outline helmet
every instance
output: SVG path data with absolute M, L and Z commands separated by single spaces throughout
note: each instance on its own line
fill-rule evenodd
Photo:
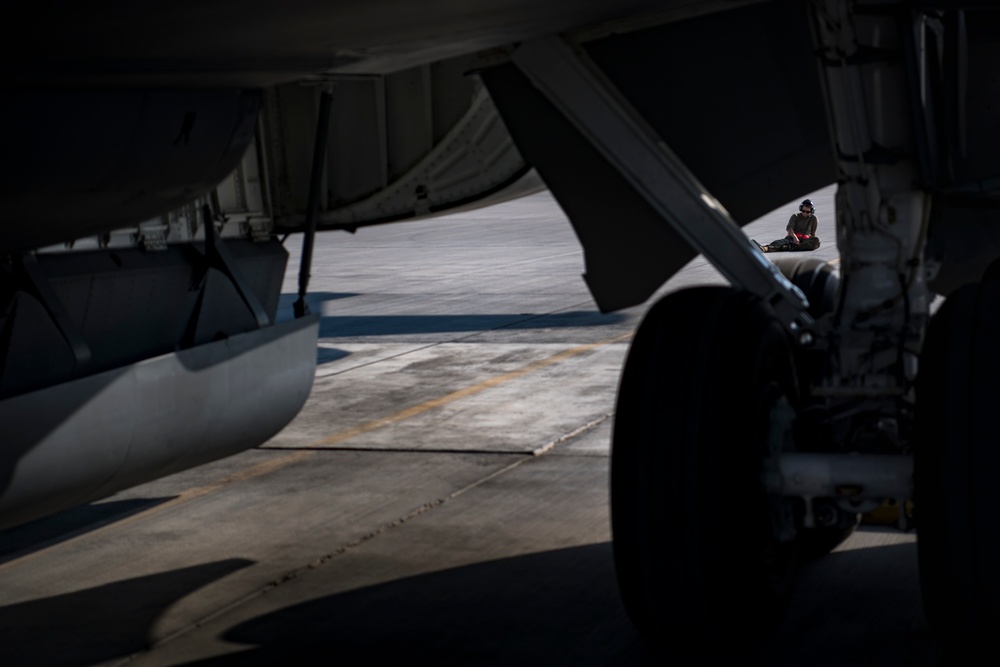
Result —
M 807 198 L 807 199 L 803 200 L 799 207 L 800 212 L 803 208 L 807 206 L 811 208 L 815 211 L 815 207 L 812 201 L 813 200 Z

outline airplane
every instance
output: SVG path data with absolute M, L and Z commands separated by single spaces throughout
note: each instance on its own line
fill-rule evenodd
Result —
M 1000 241 L 992 227 L 1000 181 L 997 123 L 1000 12 L 976 0 L 598 0 L 533 2 L 524 0 L 239 3 L 221 1 L 123 7 L 107 3 L 19 6 L 1 59 L 3 126 L 0 207 L 4 217 L 0 389 L 0 527 L 16 524 L 260 444 L 283 427 L 303 405 L 314 375 L 317 320 L 305 303 L 314 233 L 391 223 L 483 205 L 548 187 L 566 213 L 584 247 L 587 285 L 603 312 L 641 304 L 696 253 L 703 253 L 732 284 L 668 294 L 650 308 L 635 336 L 621 379 L 612 441 L 611 508 L 615 562 L 624 605 L 638 630 L 657 650 L 698 655 L 733 648 L 732 627 L 763 640 L 781 618 L 802 549 L 831 549 L 855 527 L 857 514 L 889 500 L 915 501 L 921 586 L 930 623 L 952 646 L 995 650 L 1000 619 L 1000 511 L 991 483 L 1000 465 L 992 421 L 999 367 L 991 343 L 998 325 Z M 835 182 L 839 268 L 799 259 L 770 262 L 739 227 L 798 196 Z M 299 298 L 292 321 L 276 319 L 289 233 L 303 235 Z M 933 297 L 947 297 L 932 317 Z

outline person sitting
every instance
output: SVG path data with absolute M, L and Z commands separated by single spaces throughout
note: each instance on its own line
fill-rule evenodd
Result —
M 763 252 L 794 251 L 809 251 L 819 249 L 820 241 L 816 234 L 818 220 L 815 214 L 815 208 L 811 199 L 806 199 L 799 205 L 799 213 L 792 215 L 786 228 L 786 237 L 774 241 L 766 245 L 757 244 Z

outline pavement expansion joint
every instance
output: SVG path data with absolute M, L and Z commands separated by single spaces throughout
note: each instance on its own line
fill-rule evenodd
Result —
M 340 546 L 328 553 L 295 570 L 289 572 L 260 588 L 235 600 L 162 638 L 145 650 L 134 653 L 114 665 L 125 665 L 145 655 L 166 644 L 183 636 L 285 584 L 323 566 L 350 551 L 426 513 L 443 505 L 447 502 L 517 467 L 531 458 L 526 457 L 489 474 L 443 497 L 425 503 L 396 519 L 385 523 L 373 530 Z
M 452 448 L 394 447 L 343 446 L 304 446 L 300 447 L 288 446 L 274 447 L 260 446 L 255 449 L 269 451 L 318 451 L 341 452 L 354 452 L 422 454 L 465 454 L 488 455 L 503 455 L 508 456 L 512 455 L 531 456 L 536 455 L 536 450 L 512 449 L 494 449 Z
M 364 434 L 401 422 L 430 411 L 480 393 L 489 389 L 526 376 L 577 356 L 583 355 L 606 345 L 624 342 L 632 337 L 634 333 L 631 332 L 604 340 L 576 346 L 530 363 L 516 370 L 489 378 L 483 381 L 401 410 L 393 414 L 378 418 L 314 441 L 302 448 L 295 448 L 305 450 L 333 448 Z
M 267 451 L 320 451 L 343 452 L 400 453 L 411 454 L 415 453 L 426 454 L 463 454 L 509 456 L 539 456 L 544 454 L 559 445 L 574 439 L 592 430 L 602 424 L 613 416 L 614 412 L 603 415 L 587 423 L 572 431 L 560 436 L 537 448 L 529 450 L 525 449 L 496 449 L 450 448 L 398 447 L 352 446 L 321 446 L 309 445 L 296 447 L 292 446 L 284 446 L 278 447 L 263 445 L 255 449 Z
M 249 593 L 178 629 L 154 643 L 148 649 L 134 653 L 116 663 L 115 667 L 127 664 L 174 640 L 179 638 L 287 583 L 303 576 L 309 572 L 320 568 L 341 556 L 402 525 L 443 505 L 448 502 L 509 472 L 527 462 L 543 456 L 558 446 L 567 443 L 592 430 L 613 416 L 608 413 L 581 426 L 530 452 L 508 452 L 525 456 L 468 484 L 445 496 L 426 502 L 394 520 L 389 521 L 298 568 L 287 573 L 258 589 Z M 497 452 L 480 452 L 493 454 Z
M 432 343 L 413 348 L 358 364 L 342 370 L 338 370 L 324 373 L 322 377 L 327 378 L 348 373 L 374 365 L 381 363 L 385 361 L 398 358 L 443 345 L 447 343 L 460 342 L 461 339 L 453 340 Z M 322 342 L 329 339 L 322 339 L 320 347 L 326 347 Z M 336 348 L 336 340 L 332 345 Z
M 531 453 L 535 456 L 539 456 L 544 454 L 558 446 L 576 438 L 596 428 L 612 417 L 614 413 L 607 413 L 556 439 L 537 449 Z
M 284 456 L 257 464 L 198 487 L 188 489 L 168 500 L 126 517 L 105 523 L 97 527 L 47 545 L 42 545 L 22 555 L 11 557 L 0 564 L 0 571 L 19 565 L 52 549 L 63 548 L 79 540 L 90 540 L 97 539 L 111 531 L 118 531 L 156 515 L 171 511 L 191 501 L 217 492 L 233 485 L 262 477 L 275 471 L 306 459 L 315 453 L 310 451 L 297 451 Z

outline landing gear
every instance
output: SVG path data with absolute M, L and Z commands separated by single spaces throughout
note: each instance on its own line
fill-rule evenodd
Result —
M 812 257 L 791 256 L 776 258 L 772 261 L 782 274 L 805 294 L 809 302 L 808 314 L 817 320 L 834 311 L 840 284 L 839 274 L 828 262 Z M 850 537 L 856 529 L 859 515 L 846 513 L 830 504 L 820 509 L 817 524 L 809 528 L 798 527 L 799 561 L 814 560 L 827 554 Z M 800 386 L 807 386 L 822 374 L 822 366 L 825 362 L 825 355 L 822 351 L 801 352 L 796 358 L 796 364 L 800 379 Z M 812 414 L 800 415 L 798 426 L 800 432 L 819 428 L 811 420 Z M 809 433 L 800 433 L 806 437 L 802 439 L 808 442 Z
M 733 649 L 732 628 L 739 627 L 741 636 L 761 637 L 780 620 L 790 590 L 794 564 L 794 530 L 777 537 L 791 516 L 790 502 L 767 496 L 762 485 L 763 464 L 774 445 L 772 422 L 781 413 L 789 424 L 796 399 L 796 380 L 788 335 L 769 307 L 752 295 L 728 288 L 704 287 L 668 295 L 649 312 L 636 335 L 622 376 L 613 440 L 611 472 L 611 508 L 616 568 L 626 610 L 642 634 L 658 647 L 681 652 L 714 652 Z
M 986 281 L 962 288 L 950 296 L 931 322 L 925 343 L 917 389 L 917 443 L 915 465 L 920 577 L 926 612 L 931 625 L 951 646 L 988 655 L 1000 647 L 996 629 L 1000 624 L 1000 502 L 996 474 L 1000 467 L 1000 455 L 996 435 L 996 414 L 1000 391 L 1000 358 L 994 344 L 1000 329 L 1000 281 Z

